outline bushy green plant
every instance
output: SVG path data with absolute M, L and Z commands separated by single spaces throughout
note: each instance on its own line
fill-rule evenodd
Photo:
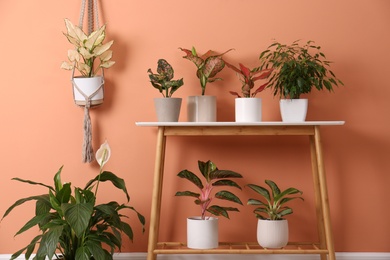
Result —
M 154 88 L 158 89 L 161 94 L 165 97 L 172 97 L 173 93 L 181 87 L 184 83 L 182 78 L 178 80 L 173 80 L 174 75 L 174 71 L 171 65 L 164 59 L 159 59 L 158 62 L 157 70 L 157 74 L 154 74 L 150 68 L 148 69 L 149 77 L 150 81 Z
M 216 78 L 216 75 L 224 68 L 225 64 L 224 60 L 222 58 L 223 55 L 232 50 L 230 49 L 222 54 L 218 54 L 211 50 L 207 51 L 203 56 L 199 56 L 194 46 L 191 50 L 180 48 L 187 55 L 182 57 L 191 61 L 196 65 L 197 69 L 196 74 L 200 81 L 201 88 L 202 90 L 201 95 L 205 95 L 205 92 L 207 83 L 211 83 L 219 80 L 223 80 L 220 78 Z
M 226 207 L 215 205 L 210 206 L 214 198 L 234 202 L 242 205 L 241 201 L 236 195 L 229 191 L 223 190 L 212 194 L 213 188 L 224 186 L 228 186 L 237 188 L 241 190 L 241 187 L 234 181 L 230 180 L 230 178 L 242 178 L 242 175 L 236 172 L 228 170 L 219 170 L 214 163 L 209 160 L 208 162 L 198 161 L 198 167 L 204 179 L 204 184 L 199 177 L 192 172 L 187 170 L 180 171 L 177 176 L 186 179 L 195 185 L 199 190 L 199 192 L 185 191 L 180 191 L 175 194 L 175 196 L 186 196 L 195 197 L 195 204 L 201 206 L 201 215 L 202 219 L 206 219 L 206 211 L 213 215 L 229 218 L 228 211 L 240 211 L 236 208 L 232 207 Z
M 273 72 L 270 78 L 268 87 L 273 88 L 273 95 L 278 95 L 283 98 L 298 99 L 301 94 L 310 93 L 313 87 L 319 90 L 327 89 L 329 91 L 333 91 L 333 86 L 344 85 L 330 69 L 331 62 L 327 60 L 325 54 L 321 51 L 321 47 L 314 45 L 314 41 L 309 41 L 301 47 L 298 39 L 290 45 L 283 44 L 275 42 L 269 46 L 266 50 L 261 53 L 259 58 L 261 62 L 260 69 L 268 68 L 272 68 Z
M 251 92 L 254 87 L 257 80 L 265 79 L 268 78 L 272 71 L 272 69 L 266 69 L 262 70 L 258 68 L 249 69 L 249 68 L 245 66 L 241 63 L 239 63 L 239 68 L 225 61 L 227 67 L 231 69 L 237 73 L 242 84 L 241 92 L 243 97 L 246 98 L 255 97 L 258 93 L 263 91 L 268 84 L 268 82 L 261 85 L 256 89 L 252 92 Z M 240 98 L 242 96 L 238 92 L 230 91 L 231 94 L 236 96 Z
M 98 189 L 101 182 L 110 182 L 117 188 L 124 192 L 129 203 L 130 198 L 124 181 L 111 172 L 103 171 L 103 166 L 109 159 L 111 151 L 107 143 L 104 143 L 96 153 L 96 158 L 100 166 L 100 172 L 96 177 L 88 182 L 84 188 L 74 187 L 73 195 L 71 183 L 62 183 L 61 178 L 62 166 L 54 177 L 54 186 L 18 178 L 13 179 L 27 184 L 43 186 L 48 189 L 48 193 L 20 199 L 7 209 L 2 219 L 8 215 L 14 208 L 28 201 L 35 201 L 35 216 L 28 221 L 16 234 L 17 236 L 35 226 L 39 228 L 40 234 L 33 238 L 28 245 L 12 255 L 11 259 L 15 259 L 25 251 L 25 258 L 29 259 L 37 246 L 36 256 L 32 259 L 40 260 L 56 258 L 66 260 L 102 260 L 113 259 L 113 253 L 116 248 L 120 249 L 122 245 L 122 232 L 133 241 L 133 231 L 130 225 L 121 219 L 128 217 L 122 211 L 127 209 L 135 212 L 144 230 L 145 218 L 133 207 L 113 201 L 101 204 L 96 204 Z M 103 243 L 111 249 L 110 252 L 104 248 Z
M 254 184 L 248 184 L 247 186 L 260 195 L 263 200 L 256 199 L 250 198 L 246 204 L 251 205 L 259 206 L 253 211 L 257 218 L 262 219 L 277 220 L 281 220 L 285 216 L 293 213 L 292 209 L 284 205 L 286 203 L 294 199 L 299 199 L 303 200 L 302 196 L 290 196 L 296 194 L 302 194 L 302 191 L 292 187 L 285 190 L 281 192 L 276 183 L 270 180 L 265 180 L 265 183 L 269 186 L 270 190 L 258 185 Z

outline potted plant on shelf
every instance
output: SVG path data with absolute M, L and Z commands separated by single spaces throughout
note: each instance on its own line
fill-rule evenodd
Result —
M 113 40 L 103 44 L 106 34 L 106 25 L 104 25 L 88 35 L 78 26 L 73 25 L 71 21 L 65 18 L 65 23 L 67 31 L 64 35 L 73 46 L 74 44 L 74 49 L 68 50 L 68 61 L 63 61 L 60 68 L 67 70 L 72 70 L 72 80 L 75 103 L 78 105 L 84 106 L 88 103 L 88 105 L 95 106 L 103 103 L 104 93 L 104 84 L 103 69 L 107 69 L 114 65 L 115 62 L 111 60 L 112 56 L 112 50 L 110 50 L 113 43 Z M 82 75 L 74 77 L 74 73 L 76 69 Z M 97 71 L 102 70 L 102 75 L 97 75 Z
M 212 122 L 216 121 L 216 96 L 205 96 L 206 87 L 207 83 L 211 83 L 222 79 L 215 76 L 225 67 L 225 63 L 221 56 L 228 52 L 233 49 L 231 49 L 221 54 L 217 54 L 217 53 L 211 50 L 207 51 L 204 55 L 199 56 L 194 46 L 191 50 L 180 48 L 187 55 L 182 57 L 191 61 L 196 65 L 197 69 L 196 74 L 200 81 L 201 89 L 201 96 L 189 96 L 187 101 L 187 105 L 188 121 L 195 122 L 193 121 L 206 122 Z
M 46 194 L 38 195 L 20 199 L 7 209 L 1 220 L 8 215 L 14 208 L 28 201 L 36 201 L 35 214 L 16 234 L 20 234 L 37 225 L 41 233 L 32 239 L 28 245 L 12 255 L 10 259 L 15 259 L 25 251 L 25 258 L 29 260 L 36 246 L 37 248 L 35 259 L 54 259 L 77 260 L 88 260 L 92 259 L 99 260 L 113 259 L 114 249 L 120 249 L 122 245 L 122 232 L 133 241 L 133 232 L 131 226 L 121 218 L 128 217 L 122 212 L 127 209 L 135 212 L 144 230 L 145 218 L 133 207 L 113 201 L 101 204 L 97 204 L 98 187 L 101 182 L 110 182 L 117 188 L 125 193 L 128 203 L 130 199 L 124 180 L 109 171 L 103 171 L 103 166 L 109 160 L 111 153 L 109 145 L 106 141 L 96 153 L 96 159 L 100 166 L 100 172 L 96 177 L 88 182 L 84 188 L 74 187 L 73 195 L 71 183 L 63 183 L 61 179 L 62 166 L 55 175 L 53 186 L 18 178 L 13 179 L 24 183 L 43 186 L 50 191 Z
M 218 218 L 206 216 L 207 212 L 211 215 L 229 218 L 228 211 L 239 211 L 237 208 L 211 205 L 215 199 L 225 200 L 243 205 L 241 201 L 236 195 L 231 192 L 226 190 L 222 190 L 215 193 L 213 190 L 218 187 L 225 186 L 237 188 L 241 190 L 241 187 L 234 181 L 230 178 L 242 178 L 242 175 L 236 172 L 228 170 L 219 170 L 214 163 L 209 160 L 208 162 L 198 161 L 198 167 L 203 177 L 204 182 L 196 175 L 193 172 L 186 170 L 179 172 L 178 176 L 187 180 L 196 185 L 199 190 L 198 192 L 188 191 L 180 191 L 175 194 L 175 196 L 187 196 L 195 198 L 195 204 L 200 206 L 201 210 L 201 216 L 191 217 L 187 218 L 187 244 L 188 248 L 203 249 L 215 248 L 218 247 Z
M 151 83 L 154 88 L 158 89 L 163 96 L 163 98 L 155 98 L 154 101 L 157 117 L 159 122 L 177 122 L 179 117 L 182 100 L 181 98 L 172 98 L 173 93 L 175 93 L 184 83 L 182 78 L 178 80 L 173 80 L 174 75 L 174 71 L 171 65 L 164 59 L 158 59 L 157 74 L 154 74 L 150 68 L 148 69 L 149 77 Z
M 246 204 L 258 206 L 253 212 L 258 219 L 257 232 L 257 238 L 259 245 L 265 248 L 281 248 L 287 245 L 288 241 L 288 221 L 283 217 L 293 213 L 293 210 L 284 204 L 294 199 L 304 199 L 300 196 L 290 196 L 297 194 L 302 194 L 302 191 L 291 187 L 281 192 L 276 183 L 270 180 L 265 180 L 265 183 L 269 186 L 270 190 L 255 184 L 248 184 L 247 186 L 257 193 L 263 200 L 251 198 Z
M 308 41 L 303 46 L 299 45 L 299 39 L 290 45 L 283 44 L 275 42 L 269 46 L 266 50 L 261 53 L 259 58 L 261 63 L 260 69 L 268 68 L 272 68 L 273 72 L 270 78 L 268 87 L 272 88 L 274 96 L 279 95 L 281 99 L 280 104 L 282 120 L 288 122 L 300 122 L 305 121 L 308 103 L 307 99 L 300 99 L 300 96 L 311 92 L 314 86 L 317 90 L 324 90 L 333 91 L 333 86 L 344 85 L 330 69 L 330 61 L 326 60 L 325 54 L 321 51 L 321 47 L 314 45 L 314 41 Z
M 236 72 L 239 78 L 242 83 L 241 91 L 242 97 L 238 92 L 230 91 L 231 94 L 237 97 L 235 100 L 235 122 L 258 122 L 262 121 L 261 98 L 256 98 L 256 95 L 264 90 L 268 83 L 261 84 L 258 88 L 254 89 L 256 81 L 265 79 L 269 76 L 273 69 L 266 69 L 262 70 L 258 68 L 250 69 L 241 63 L 239 63 L 239 68 L 225 61 L 227 67 L 231 69 Z

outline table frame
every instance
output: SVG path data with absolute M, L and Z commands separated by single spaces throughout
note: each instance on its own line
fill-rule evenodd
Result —
M 320 131 L 320 126 L 325 125 L 342 125 L 345 121 L 317 121 L 315 122 L 289 123 L 277 122 L 243 123 L 224 122 L 204 123 L 168 123 L 146 122 L 137 122 L 136 126 L 153 126 L 158 128 L 156 150 L 151 211 L 147 260 L 155 260 L 158 254 L 265 254 L 320 254 L 322 260 L 335 260 L 335 255 L 328 196 L 326 177 L 321 144 Z M 166 142 L 168 136 L 249 136 L 264 135 L 279 135 L 308 136 L 309 138 L 316 210 L 318 234 L 319 234 L 319 243 L 296 243 L 292 249 L 288 247 L 283 249 L 270 249 L 255 247 L 250 243 L 238 243 L 239 245 L 232 245 L 228 243 L 220 243 L 221 248 L 210 250 L 198 250 L 186 248 L 185 243 L 174 243 L 170 242 L 160 243 L 158 241 L 161 207 L 164 169 Z M 310 245 L 309 249 L 303 245 Z

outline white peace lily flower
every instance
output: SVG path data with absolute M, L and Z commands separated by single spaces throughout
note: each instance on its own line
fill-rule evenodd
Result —
M 100 166 L 101 167 L 105 166 L 104 165 L 109 159 L 111 155 L 111 150 L 109 145 L 107 141 L 105 141 L 100 147 L 96 153 L 96 157 L 95 155 L 97 161 Z

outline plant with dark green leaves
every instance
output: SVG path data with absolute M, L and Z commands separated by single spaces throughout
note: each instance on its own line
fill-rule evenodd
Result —
M 258 185 L 254 184 L 248 184 L 247 186 L 260 195 L 264 199 L 262 200 L 250 198 L 246 204 L 251 205 L 259 206 L 253 211 L 257 218 L 261 219 L 276 220 L 281 220 L 285 216 L 293 213 L 293 210 L 284 204 L 294 199 L 298 199 L 305 200 L 300 196 L 290 196 L 296 194 L 302 194 L 302 191 L 292 187 L 285 190 L 281 192 L 278 187 L 273 181 L 269 180 L 265 180 L 265 183 L 269 186 L 270 190 Z
M 318 91 L 325 89 L 329 91 L 333 91 L 333 86 L 343 85 L 342 81 L 340 81 L 330 69 L 331 62 L 327 60 L 325 54 L 321 51 L 321 47 L 314 45 L 314 41 L 309 41 L 303 46 L 299 46 L 299 39 L 290 45 L 283 44 L 275 42 L 269 46 L 266 50 L 261 53 L 259 58 L 261 62 L 260 69 L 269 68 L 274 69 L 269 81 L 268 87 L 273 89 L 273 94 L 278 95 L 283 98 L 298 99 L 300 95 L 310 93 L 314 86 Z
M 256 89 L 252 93 L 252 90 L 255 86 L 255 81 L 268 78 L 272 71 L 272 69 L 266 69 L 262 70 L 258 68 L 249 69 L 249 68 L 240 63 L 239 64 L 239 68 L 225 61 L 227 67 L 231 69 L 237 73 L 242 84 L 241 92 L 244 98 L 251 98 L 256 97 L 257 93 L 261 92 L 265 89 L 268 84 L 268 82 L 261 85 Z M 234 95 L 239 98 L 242 96 L 238 93 L 230 90 L 230 94 Z
M 200 81 L 200 86 L 201 84 L 202 91 L 201 95 L 205 95 L 205 92 L 207 83 L 211 83 L 218 80 L 222 80 L 222 78 L 216 78 L 216 75 L 225 67 L 225 63 L 222 56 L 233 49 L 230 49 L 222 54 L 218 54 L 211 50 L 207 51 L 203 56 L 199 56 L 194 46 L 191 50 L 180 48 L 187 55 L 182 57 L 191 61 L 196 65 L 197 69 L 196 74 Z
M 121 213 L 127 209 L 135 212 L 144 230 L 145 218 L 133 207 L 113 201 L 102 204 L 96 204 L 99 182 L 111 182 L 115 187 L 124 192 L 129 203 L 130 198 L 124 181 L 111 172 L 101 170 L 111 154 L 108 144 L 104 143 L 96 153 L 96 158 L 100 166 L 100 173 L 93 179 L 88 182 L 84 188 L 74 187 L 74 192 L 72 193 L 71 183 L 62 183 L 61 178 L 62 166 L 54 177 L 54 186 L 18 178 L 13 179 L 27 184 L 43 186 L 48 189 L 48 193 L 20 199 L 7 209 L 3 217 L 7 216 L 14 208 L 28 201 L 35 201 L 35 216 L 28 221 L 16 234 L 17 236 L 35 226 L 39 228 L 40 234 L 33 238 L 28 245 L 12 255 L 10 259 L 15 259 L 25 251 L 25 259 L 29 259 L 37 246 L 38 248 L 34 260 L 52 259 L 55 255 L 56 259 L 75 260 L 112 260 L 115 248 L 121 249 L 123 233 L 133 241 L 133 231 L 130 225 L 121 218 L 127 218 L 127 213 Z M 103 245 L 111 249 L 110 253 Z
M 159 59 L 158 61 L 157 74 L 154 74 L 150 68 L 148 69 L 149 77 L 150 81 L 154 88 L 158 89 L 161 94 L 165 97 L 172 97 L 172 94 L 180 88 L 184 83 L 182 78 L 178 80 L 173 80 L 174 75 L 174 71 L 171 65 L 164 59 Z
M 242 175 L 236 172 L 228 170 L 219 170 L 214 163 L 209 160 L 206 162 L 198 161 L 198 167 L 204 179 L 204 184 L 199 177 L 190 171 L 186 170 L 179 172 L 178 176 L 188 180 L 196 186 L 199 190 L 199 192 L 185 191 L 180 191 L 175 194 L 175 196 L 186 196 L 195 197 L 195 204 L 201 206 L 201 215 L 202 219 L 206 219 L 206 211 L 213 215 L 229 218 L 228 211 L 240 211 L 236 208 L 232 207 L 226 207 L 215 205 L 210 205 L 214 199 L 218 199 L 230 201 L 236 203 L 243 205 L 241 201 L 236 195 L 229 191 L 225 190 L 218 191 L 214 195 L 212 192 L 215 187 L 228 186 L 237 188 L 241 190 L 241 187 L 234 181 L 229 178 L 242 178 Z

